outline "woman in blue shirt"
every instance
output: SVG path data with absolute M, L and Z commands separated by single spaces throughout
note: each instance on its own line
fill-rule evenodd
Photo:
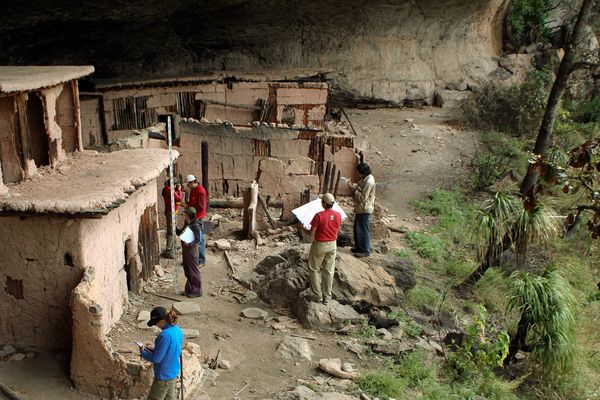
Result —
M 176 400 L 176 380 L 179 375 L 181 370 L 180 359 L 183 341 L 183 331 L 176 325 L 178 317 L 176 313 L 172 308 L 168 313 L 164 307 L 157 307 L 152 310 L 148 326 L 158 326 L 162 331 L 155 341 L 154 349 L 145 346 L 140 349 L 140 355 L 145 359 L 153 363 L 154 373 L 154 379 L 147 400 Z

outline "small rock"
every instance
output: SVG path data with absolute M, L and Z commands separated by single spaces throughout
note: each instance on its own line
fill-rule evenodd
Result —
M 222 218 L 224 217 L 219 214 L 212 214 L 210 218 L 211 221 L 218 221 L 222 219 L 224 219 Z
M 382 354 L 395 355 L 399 355 L 406 352 L 413 351 L 414 349 L 412 345 L 408 343 L 400 342 L 395 342 L 397 343 L 392 343 L 374 344 L 372 348 L 374 352 Z
M 377 155 L 381 155 L 382 154 L 381 151 L 376 151 L 376 152 Z
M 407 118 L 403 121 L 410 123 L 410 122 L 414 122 L 414 119 L 412 118 Z
M 158 278 L 159 277 L 163 277 L 165 274 L 165 272 L 162 266 L 160 265 L 156 265 L 154 269 L 154 271 Z
M 435 112 L 431 114 L 431 117 L 440 117 L 440 114 L 436 112 Z
M 347 362 L 342 364 L 342 370 L 346 372 L 355 372 L 355 371 L 351 363 L 347 363 Z
M 271 325 L 274 330 L 286 330 L 287 328 L 287 326 L 283 323 L 275 323 Z
M 376 331 L 384 340 L 389 340 L 393 339 L 393 335 L 386 329 L 385 328 L 381 328 Z
M 284 322 L 290 321 L 293 319 L 287 316 L 277 316 L 273 318 L 274 320 L 274 321 L 283 323 Z
M 277 349 L 277 353 L 281 356 L 286 359 L 303 359 L 308 361 L 312 361 L 312 353 L 308 342 L 306 339 L 297 337 L 289 336 L 285 336 L 283 340 L 279 345 Z
M 253 300 L 257 298 L 259 296 L 253 291 L 249 290 L 244 293 L 244 297 L 248 300 Z
M 15 353 L 16 351 L 16 349 L 11 345 L 10 344 L 6 344 L 2 350 L 0 350 L 0 357 L 4 357 L 9 356 Z
M 231 369 L 231 364 L 229 361 L 225 360 L 220 360 L 218 366 L 218 368 L 227 370 Z
M 184 333 L 184 338 L 189 339 L 191 339 L 199 337 L 199 331 L 196 329 L 182 329 L 183 335 Z
M 242 316 L 247 318 L 256 319 L 266 319 L 269 313 L 265 311 L 258 308 L 245 308 L 241 313 Z
M 430 345 L 430 343 L 426 340 L 422 338 L 415 344 L 415 346 L 423 349 L 429 351 L 435 351 L 434 347 Z
M 442 354 L 444 353 L 444 351 L 442 347 L 438 342 L 431 340 L 428 341 L 429 345 L 439 353 Z
M 144 321 L 146 322 L 150 320 L 151 314 L 149 311 L 143 310 L 138 314 L 137 320 L 140 321 Z
M 177 314 L 182 315 L 198 313 L 200 312 L 200 305 L 194 302 L 177 302 L 173 304 L 173 307 L 177 313 Z
M 422 132 L 424 131 L 415 124 L 412 124 L 409 129 L 412 131 L 418 132 Z
M 137 327 L 140 329 L 148 330 L 152 330 L 154 328 L 147 325 L 147 321 L 142 321 L 138 323 Z
M 231 245 L 228 240 L 222 239 L 218 239 L 220 240 L 216 240 L 215 245 L 219 250 L 229 250 L 231 249 Z
M 23 361 L 26 357 L 26 355 L 22 353 L 16 353 L 11 356 L 11 360 L 18 361 Z
M 396 326 L 389 328 L 389 331 L 392 336 L 396 339 L 400 339 L 404 336 L 404 332 L 402 327 L 400 326 Z

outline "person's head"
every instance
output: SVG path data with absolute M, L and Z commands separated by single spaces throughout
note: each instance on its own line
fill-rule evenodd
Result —
M 168 179 L 164 182 L 164 186 L 167 187 L 171 186 L 170 185 L 170 180 Z M 178 186 L 178 180 L 176 179 L 173 180 L 173 185 L 176 186 Z
M 335 200 L 334 196 L 330 193 L 325 193 L 322 198 L 322 204 L 323 208 L 328 209 L 332 208 L 335 202 Z
M 186 221 L 186 222 L 190 222 L 196 219 L 196 214 L 197 212 L 195 208 L 193 207 L 189 207 L 185 209 L 184 217 Z
M 363 177 L 371 174 L 372 173 L 370 168 L 369 165 L 363 162 L 362 162 L 357 165 L 357 170 L 360 176 Z
M 176 324 L 178 320 L 178 316 L 174 309 L 168 311 L 163 307 L 158 306 L 154 308 L 151 312 L 150 319 L 147 323 L 148 326 L 156 326 L 163 329 L 166 324 Z
M 186 177 L 186 181 L 187 185 L 190 189 L 195 189 L 199 184 L 195 176 L 191 174 Z

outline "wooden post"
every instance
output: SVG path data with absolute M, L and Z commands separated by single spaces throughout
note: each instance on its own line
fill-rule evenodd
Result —
M 248 205 L 244 209 L 244 216 L 243 227 L 244 233 L 247 239 L 251 239 L 259 237 L 256 231 L 256 212 L 258 204 L 258 183 L 255 181 L 253 181 L 249 188 L 244 193 L 244 203 Z
M 208 157 L 208 142 L 202 140 L 201 147 L 201 164 L 202 172 L 202 185 L 205 189 L 207 198 L 209 198 L 209 186 L 208 188 L 209 182 Z
M 320 193 L 326 193 L 326 192 L 329 182 L 331 170 L 331 162 L 327 160 L 325 172 L 323 178 L 323 180 Z
M 267 204 L 266 203 L 262 196 L 258 195 L 258 199 L 259 203 L 263 209 L 266 215 L 268 220 L 271 227 L 271 228 L 276 229 L 276 226 L 274 221 L 268 210 Z
M 341 171 L 338 171 L 337 173 L 337 177 L 335 181 L 334 193 L 333 193 L 335 198 L 337 198 L 338 188 L 341 176 Z
M 330 179 L 328 185 L 327 191 L 326 192 L 330 193 L 333 191 L 333 187 L 334 187 L 337 169 L 335 163 L 333 163 L 330 175 Z

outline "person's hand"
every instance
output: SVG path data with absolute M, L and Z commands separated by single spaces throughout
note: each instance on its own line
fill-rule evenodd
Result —
M 155 350 L 153 348 L 153 343 L 147 342 L 144 344 L 144 348 L 150 351 L 151 351 Z

